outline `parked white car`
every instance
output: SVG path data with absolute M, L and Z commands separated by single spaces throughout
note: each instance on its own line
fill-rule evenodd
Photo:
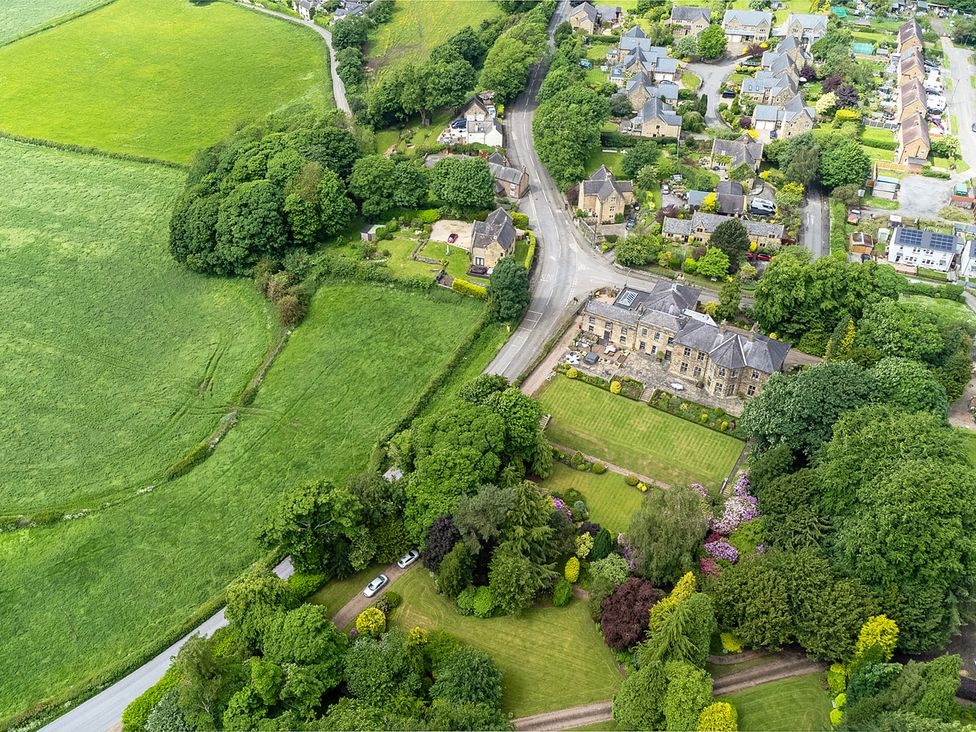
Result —
M 579 357 L 574 354 L 570 353 L 565 357 L 565 363 L 570 366 L 577 366 L 580 362 Z
M 380 574 L 367 585 L 362 594 L 367 598 L 371 598 L 377 594 L 377 592 L 389 582 L 388 578 L 385 574 Z
M 419 559 L 420 555 L 419 551 L 415 550 L 411 550 L 397 561 L 397 566 L 402 569 L 409 567 Z
M 674 382 L 669 384 L 670 387 L 676 391 L 684 391 L 685 388 L 684 385 L 679 382 Z

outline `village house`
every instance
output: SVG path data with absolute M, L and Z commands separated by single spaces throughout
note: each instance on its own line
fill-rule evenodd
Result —
M 929 155 L 931 147 L 927 121 L 922 114 L 916 113 L 910 115 L 903 119 L 898 132 L 898 147 L 896 159 L 899 164 L 920 166 L 924 164 Z
M 292 0 L 291 4 L 294 11 L 304 20 L 311 20 L 318 10 L 322 3 L 322 0 Z
M 672 30 L 674 39 L 678 40 L 689 35 L 696 37 L 711 24 L 711 7 L 687 6 L 676 5 L 672 7 L 670 18 L 668 22 Z
M 962 252 L 964 242 L 959 236 L 899 226 L 895 228 L 892 239 L 887 248 L 887 261 L 900 269 L 920 267 L 944 273 L 950 271 L 956 251 Z
M 914 48 L 903 53 L 898 64 L 898 85 L 903 85 L 909 81 L 915 79 L 924 81 L 925 77 L 924 56 L 921 48 Z
M 581 182 L 579 186 L 578 203 L 577 208 L 596 218 L 600 224 L 614 223 L 619 217 L 623 217 L 626 207 L 634 202 L 633 185 L 631 181 L 617 181 L 613 175 L 605 166 L 601 166 L 590 178 Z
M 691 219 L 680 219 L 666 216 L 663 223 L 662 235 L 671 240 L 687 243 L 707 244 L 716 228 L 731 217 L 722 215 L 698 211 L 693 214 Z M 751 242 L 755 242 L 758 247 L 775 247 L 781 245 L 785 232 L 785 227 L 781 224 L 775 224 L 762 221 L 742 220 L 743 224 Z
M 785 35 L 797 40 L 804 46 L 808 48 L 818 40 L 826 35 L 828 16 L 817 14 L 789 14 L 785 26 Z
M 753 115 L 753 125 L 757 132 L 757 141 L 767 143 L 777 139 L 788 139 L 813 129 L 816 121 L 816 113 L 814 107 L 805 105 L 801 96 L 795 95 L 782 105 L 760 105 L 755 108 Z
M 922 51 L 923 47 L 922 30 L 920 25 L 917 20 L 912 19 L 900 26 L 898 34 L 898 41 L 899 51 L 903 54 L 912 49 L 916 48 Z
M 340 19 L 364 14 L 368 6 L 366 2 L 359 2 L 356 0 L 342 0 L 337 8 L 333 12 L 333 22 Z
M 773 20 L 773 13 L 764 11 L 730 9 L 725 11 L 723 18 L 722 25 L 727 41 L 727 53 L 734 55 L 743 52 L 749 45 L 764 43 L 770 38 Z
M 681 116 L 677 115 L 673 107 L 668 104 L 660 97 L 651 97 L 642 106 L 635 117 L 621 124 L 621 131 L 627 134 L 631 134 L 649 138 L 664 137 L 676 138 L 680 134 L 682 122 Z
M 493 268 L 501 258 L 514 251 L 517 232 L 514 226 L 512 217 L 502 208 L 497 208 L 483 222 L 477 221 L 473 223 L 471 259 L 472 265 L 489 269 Z
M 927 113 L 927 94 L 920 79 L 914 78 L 899 86 L 898 113 L 898 119 L 901 123 L 907 118 L 914 115 L 920 115 L 924 117 Z
M 714 140 L 710 156 L 711 164 L 725 171 L 732 171 L 744 164 L 757 171 L 762 159 L 764 144 L 753 140 L 751 136 L 745 134 L 734 140 L 724 140 L 718 139 Z
M 647 100 L 654 97 L 660 97 L 672 104 L 678 100 L 679 85 L 673 82 L 663 82 L 656 85 L 649 76 L 643 72 L 639 72 L 626 81 L 623 93 L 631 104 L 634 109 L 640 109 Z
M 717 213 L 730 216 L 740 216 L 745 210 L 746 199 L 742 185 L 735 181 L 719 181 L 715 192 L 711 192 L 692 190 L 687 191 L 687 203 L 690 208 L 697 211 L 712 195 L 718 208 Z
M 774 77 L 787 76 L 794 82 L 798 81 L 802 65 L 798 66 L 791 55 L 785 52 L 775 51 L 768 51 L 763 53 L 761 60 L 761 70 L 767 72 L 771 73 Z
M 710 395 L 724 399 L 755 396 L 772 373 L 781 371 L 791 347 L 789 343 L 774 340 L 757 333 L 717 324 L 709 317 L 694 310 L 702 290 L 677 284 L 657 282 L 649 292 L 626 286 L 612 303 L 601 299 L 590 299 L 584 308 L 581 327 L 608 342 L 629 349 L 637 354 L 661 360 L 669 373 L 707 391 Z
M 638 49 L 628 53 L 624 56 L 622 61 L 611 69 L 609 81 L 619 87 L 624 87 L 628 79 L 634 74 L 643 73 L 645 77 L 657 83 L 666 82 L 676 82 L 679 68 L 677 60 L 667 56 L 667 50 L 661 47 L 650 47 L 646 49 Z
M 749 98 L 759 104 L 781 105 L 797 94 L 798 88 L 796 80 L 789 74 L 777 75 L 769 71 L 763 70 L 756 73 L 755 77 L 746 77 L 741 83 L 740 94 Z
M 504 137 L 502 126 L 497 119 L 495 106 L 485 101 L 484 95 L 475 94 L 461 116 L 452 121 L 448 127 L 438 136 L 438 142 L 442 144 L 480 144 L 491 147 L 503 147 Z
M 527 172 L 523 169 L 518 169 L 510 166 L 506 158 L 496 151 L 487 158 L 490 171 L 496 182 L 496 194 L 504 196 L 513 201 L 519 199 L 528 191 L 529 179 Z
M 591 35 L 598 33 L 604 27 L 610 28 L 619 24 L 623 15 L 622 7 L 617 6 L 592 5 L 588 1 L 577 6 L 570 12 L 568 20 L 572 28 Z

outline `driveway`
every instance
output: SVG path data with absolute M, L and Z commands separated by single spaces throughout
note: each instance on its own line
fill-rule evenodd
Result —
M 470 252 L 472 243 L 473 223 L 455 220 L 440 220 L 432 224 L 432 229 L 430 237 L 430 241 L 448 242 L 450 235 L 457 234 L 457 239 L 451 246 L 456 246 Z
M 719 90 L 725 79 L 733 72 L 738 60 L 733 58 L 710 64 L 700 63 L 688 64 L 687 68 L 702 79 L 702 85 L 698 93 L 707 97 L 707 111 L 705 117 L 706 124 L 710 126 L 721 125 L 725 126 L 725 123 L 718 114 L 718 105 L 721 101 Z
M 407 572 L 413 569 L 421 563 L 419 561 L 405 569 L 401 569 L 395 564 L 391 565 L 380 572 L 388 577 L 388 582 L 377 595 L 371 598 L 365 597 L 360 589 L 357 595 L 339 610 L 333 617 L 333 621 L 338 630 L 343 630 L 358 617 L 360 613 L 374 603 L 380 597 L 387 592 L 396 581 Z

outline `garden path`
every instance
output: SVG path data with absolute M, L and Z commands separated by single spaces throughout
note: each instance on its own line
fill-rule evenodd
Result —
M 599 462 L 604 464 L 609 471 L 617 473 L 624 476 L 632 475 L 636 476 L 638 480 L 648 485 L 654 485 L 666 489 L 671 488 L 670 484 L 645 476 L 623 467 L 609 462 L 605 459 L 581 453 L 586 460 L 590 462 Z M 559 450 L 573 455 L 578 450 L 550 441 L 551 446 Z
M 355 620 L 360 613 L 371 605 L 391 587 L 400 577 L 419 563 L 418 562 L 403 570 L 394 563 L 380 572 L 388 577 L 389 581 L 379 593 L 371 598 L 367 598 L 360 592 L 337 612 L 333 618 L 333 622 L 338 629 L 342 630 Z

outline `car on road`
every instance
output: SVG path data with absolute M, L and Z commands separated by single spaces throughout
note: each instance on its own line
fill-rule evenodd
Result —
M 583 362 L 588 365 L 595 365 L 599 360 L 599 355 L 594 352 L 588 352 L 583 358 Z
M 458 238 L 458 234 L 456 233 L 452 233 L 448 236 L 447 243 L 452 244 L 456 242 Z
M 418 560 L 420 556 L 419 550 L 411 550 L 397 561 L 397 566 L 402 569 L 405 569 L 410 566 Z
M 362 594 L 367 598 L 371 598 L 377 594 L 389 581 L 387 576 L 382 573 L 367 584 Z
M 684 385 L 678 382 L 673 382 L 669 384 L 669 386 L 676 391 L 682 391 L 685 389 Z

